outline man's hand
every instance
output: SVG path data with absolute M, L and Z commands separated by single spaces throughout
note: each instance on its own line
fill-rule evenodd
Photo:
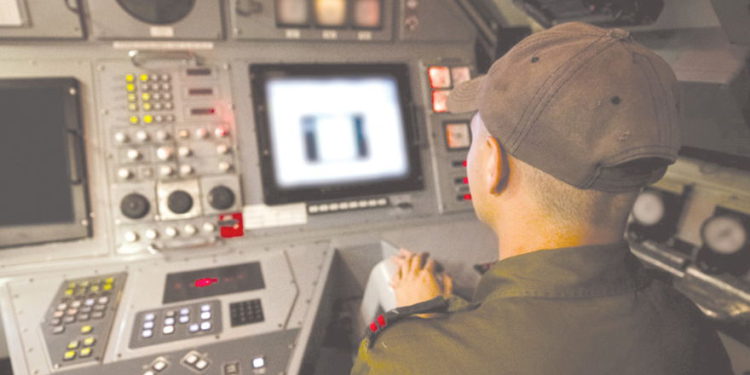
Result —
M 452 278 L 443 272 L 439 275 L 436 275 L 436 262 L 426 253 L 415 254 L 405 249 L 401 249 L 400 253 L 392 258 L 398 268 L 392 279 L 391 287 L 394 289 L 396 297 L 396 304 L 398 307 L 407 306 L 432 299 L 439 296 L 448 297 L 452 295 L 453 285 Z

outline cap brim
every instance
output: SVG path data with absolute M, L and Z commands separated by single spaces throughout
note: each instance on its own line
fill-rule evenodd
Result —
M 477 111 L 479 109 L 478 96 L 484 76 L 480 76 L 471 80 L 463 82 L 455 87 L 448 96 L 447 105 L 448 111 L 452 113 L 461 113 Z

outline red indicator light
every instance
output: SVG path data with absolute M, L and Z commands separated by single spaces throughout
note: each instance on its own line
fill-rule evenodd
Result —
M 463 197 L 464 200 L 471 200 L 472 198 L 471 194 L 464 194 Z
M 433 112 L 440 113 L 447 112 L 447 103 L 449 91 L 445 90 L 439 90 L 437 91 L 433 91 L 432 95 L 433 107 Z
M 463 167 L 467 167 L 467 162 L 465 159 L 463 162 L 462 160 L 462 165 Z
M 469 184 L 469 181 L 467 177 L 464 177 L 463 180 L 463 184 Z
M 202 278 L 194 281 L 194 286 L 200 288 L 206 287 L 219 282 L 217 278 Z
M 430 84 L 432 88 L 449 88 L 451 85 L 451 72 L 448 66 L 432 66 L 428 68 L 428 73 Z

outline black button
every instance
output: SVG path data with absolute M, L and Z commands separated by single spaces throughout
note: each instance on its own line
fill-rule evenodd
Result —
M 193 206 L 193 199 L 190 194 L 184 191 L 180 190 L 176 190 L 169 195 L 167 204 L 169 209 L 173 212 L 179 214 L 183 214 L 190 211 Z
M 235 201 L 235 195 L 232 190 L 225 186 L 221 185 L 215 187 L 211 189 L 208 195 L 208 201 L 211 206 L 215 209 L 220 210 L 224 210 L 229 208 L 233 206 Z
M 120 208 L 123 215 L 131 219 L 139 219 L 145 216 L 149 212 L 150 206 L 149 202 L 143 195 L 136 193 L 131 193 L 124 197 L 121 202 Z

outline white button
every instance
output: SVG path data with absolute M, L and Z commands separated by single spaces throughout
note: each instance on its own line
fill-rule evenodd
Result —
M 373 207 L 375 207 L 377 204 L 377 200 L 373 199 L 372 199 L 368 201 L 368 206 Z
M 201 313 L 201 320 L 209 320 L 211 317 L 211 313 L 210 311 L 206 311 Z
M 386 206 L 387 204 L 387 199 L 383 198 L 380 198 L 377 203 L 379 207 L 380 206 Z
M 320 204 L 319 207 L 319 211 L 322 212 L 328 212 L 329 210 L 329 205 L 327 204 Z
M 342 210 L 347 210 L 349 209 L 349 205 L 348 202 L 343 202 L 339 203 L 339 208 Z
M 141 336 L 144 338 L 148 338 L 152 337 L 153 333 L 154 332 L 150 329 L 144 329 Z
M 65 310 L 67 308 L 67 304 L 66 303 L 62 303 L 57 306 L 57 310 Z
M 163 141 L 168 140 L 170 137 L 169 133 L 163 130 L 158 130 L 155 135 L 158 140 Z M 161 116 L 156 116 L 158 117 L 157 121 L 158 122 L 160 122 Z
M 369 203 L 365 200 L 361 200 L 358 202 L 358 206 L 361 208 L 363 208 L 367 207 L 367 203 Z
M 358 202 L 356 201 L 353 201 L 349 202 L 349 205 L 350 209 L 355 209 L 359 207 Z
M 265 361 L 264 357 L 255 357 L 257 358 L 253 358 L 252 363 L 253 368 L 255 369 L 259 369 L 265 367 Z
M 125 133 L 119 132 L 114 135 L 114 137 L 116 142 L 122 144 L 127 143 L 129 140 L 128 136 Z
M 193 333 L 197 332 L 200 328 L 198 324 L 196 323 L 192 324 L 188 327 L 188 328 L 191 333 Z
M 149 136 L 147 132 L 141 130 L 136 133 L 136 139 L 141 142 L 144 142 L 148 140 L 149 138 Z
M 197 231 L 197 229 L 194 225 L 188 224 L 184 226 L 183 230 L 186 235 L 190 236 L 194 235 Z
M 179 322 L 184 324 L 189 322 L 189 316 L 185 315 L 181 315 L 179 318 Z
M 167 318 L 165 318 L 164 323 L 166 325 L 174 325 L 175 323 L 175 319 L 171 317 Z
M 171 100 L 172 96 L 172 94 L 170 93 L 164 93 L 163 96 L 164 99 L 167 100 Z
M 311 205 L 310 207 L 309 205 L 308 211 L 311 213 L 317 213 L 319 209 L 320 208 L 316 205 Z
M 153 371 L 149 370 L 145 372 L 144 371 L 143 375 L 155 375 L 155 373 Z
M 219 170 L 226 172 L 232 169 L 232 164 L 226 161 L 221 161 L 218 165 Z
M 168 122 L 174 122 L 175 120 L 175 116 L 170 114 L 166 116 L 165 119 Z
M 71 307 L 76 308 L 80 307 L 81 305 L 81 301 L 79 300 L 74 301 L 71 305 Z
M 208 232 L 210 233 L 215 231 L 215 225 L 207 222 L 202 225 L 202 228 L 204 232 Z
M 117 173 L 118 177 L 123 180 L 126 180 L 132 178 L 133 174 L 129 169 L 125 168 L 120 168 Z
M 339 204 L 337 203 L 331 203 L 329 206 L 329 210 L 333 212 L 339 210 Z
M 155 314 L 153 313 L 148 313 L 144 315 L 144 320 L 147 321 L 151 321 L 155 319 Z
M 161 110 L 162 108 L 162 104 L 158 102 L 156 103 L 154 103 L 153 108 L 156 110 Z
M 223 155 L 228 153 L 229 151 L 229 146 L 225 144 L 219 144 L 216 148 L 217 153 Z
M 124 238 L 126 242 L 134 242 L 138 241 L 139 238 L 137 233 L 130 231 L 129 231 L 124 234 Z
M 201 330 L 206 331 L 210 330 L 212 326 L 212 325 L 210 321 L 205 321 L 200 324 L 200 326 Z
M 198 128 L 195 132 L 196 136 L 199 138 L 205 138 L 207 137 L 209 133 L 207 129 L 203 128 Z
M 160 100 L 161 98 L 161 94 L 159 93 L 154 93 L 152 96 L 154 100 Z
M 189 130 L 185 129 L 182 129 L 178 131 L 178 137 L 182 139 L 186 139 L 189 138 L 190 134 Z
M 168 102 L 164 103 L 164 108 L 167 109 L 171 109 L 173 108 L 173 104 L 171 102 Z
M 154 120 L 158 123 L 160 123 L 164 121 L 164 117 L 161 115 L 156 115 L 155 117 L 154 115 Z M 168 133 L 167 134 L 168 136 Z
M 168 335 L 174 333 L 175 329 L 175 327 L 171 325 L 166 325 L 168 326 L 164 326 L 162 332 L 163 330 L 163 334 L 167 334 Z
M 105 296 L 103 296 L 98 299 L 98 304 L 105 304 L 109 302 L 109 297 Z
M 157 158 L 164 161 L 173 159 L 174 154 L 174 150 L 170 147 L 159 147 L 156 152 Z
M 152 321 L 146 321 L 145 323 L 144 321 L 143 328 L 146 329 L 153 329 L 154 327 L 154 322 Z
M 178 153 L 180 157 L 187 157 L 191 155 L 192 154 L 192 150 L 190 148 L 183 146 L 182 146 L 178 148 Z
M 180 315 L 189 315 L 190 312 L 189 308 L 181 308 L 180 311 Z
M 88 306 L 92 306 L 95 302 L 96 301 L 92 298 L 89 298 L 85 300 L 84 304 Z
M 167 367 L 167 363 L 161 360 L 156 362 L 153 365 L 153 369 L 157 371 L 161 371 L 165 369 Z
M 141 154 L 138 150 L 133 149 L 129 149 L 126 153 L 126 155 L 129 160 L 134 161 L 140 159 L 142 155 Z
M 193 364 L 198 361 L 198 356 L 197 356 L 194 354 L 189 354 L 189 355 L 185 357 L 185 362 L 192 365 Z
M 184 164 L 180 166 L 180 174 L 184 176 L 187 175 L 191 175 L 194 171 L 193 167 L 189 165 L 185 164 Z
M 152 229 L 147 229 L 144 234 L 145 234 L 145 237 L 152 240 L 157 238 L 158 237 L 158 233 L 156 230 Z
M 165 177 L 174 174 L 174 169 L 172 166 L 164 165 L 160 167 L 160 174 Z
M 202 359 L 195 363 L 195 367 L 200 370 L 201 370 L 205 369 L 208 365 L 208 362 Z
M 177 230 L 173 227 L 166 227 L 164 231 L 166 236 L 170 237 L 174 237 L 178 234 Z
M 202 307 L 200 308 L 202 312 L 209 311 L 211 311 L 211 305 L 209 304 L 205 304 L 200 306 Z
M 214 129 L 214 135 L 218 138 L 226 137 L 229 133 L 228 129 L 223 127 L 218 127 Z

